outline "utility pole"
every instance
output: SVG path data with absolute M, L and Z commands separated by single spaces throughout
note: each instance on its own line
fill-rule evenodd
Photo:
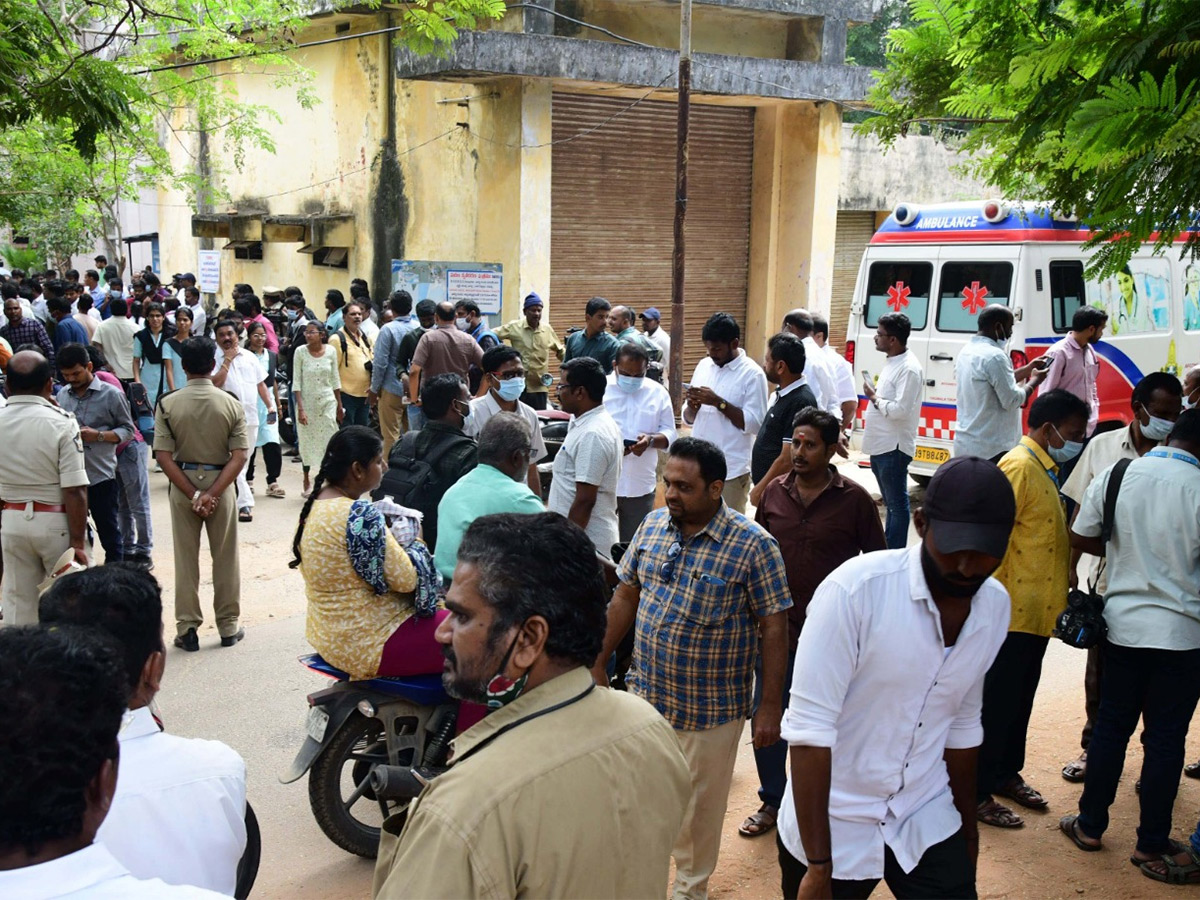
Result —
M 685 223 L 688 193 L 689 129 L 691 73 L 691 34 L 692 0 L 680 0 L 681 14 L 678 92 L 676 192 L 674 222 L 674 241 L 671 310 L 671 354 L 669 362 L 669 378 L 672 402 L 677 414 L 681 409 L 682 400 L 684 331 L 685 231 Z

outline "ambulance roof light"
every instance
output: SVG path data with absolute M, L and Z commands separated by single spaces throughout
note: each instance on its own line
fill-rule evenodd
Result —
M 986 200 L 982 208 L 983 217 L 988 223 L 997 224 L 1005 220 L 1009 214 L 1009 206 L 1000 200 Z
M 901 202 L 896 207 L 893 213 L 893 217 L 898 225 L 905 226 L 912 224 L 916 219 L 919 213 L 919 207 L 915 204 L 907 202 Z

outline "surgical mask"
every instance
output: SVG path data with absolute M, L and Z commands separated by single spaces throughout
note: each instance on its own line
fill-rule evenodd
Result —
M 617 386 L 623 391 L 631 394 L 637 392 L 642 386 L 644 382 L 644 376 L 629 376 L 618 373 L 616 377 Z
M 464 431 L 469 430 L 473 419 L 473 410 L 469 404 L 466 404 L 466 411 L 462 412 L 461 408 L 456 405 L 455 409 L 463 415 L 463 420 L 462 427 Z
M 1148 439 L 1156 441 L 1164 441 L 1170 433 L 1174 426 L 1174 422 L 1158 417 L 1149 414 L 1147 410 L 1143 407 L 1148 417 L 1148 423 L 1141 423 L 1141 433 Z
M 463 318 L 456 318 L 455 321 L 456 328 L 461 331 L 468 331 L 468 327 L 469 328 L 467 319 Z
M 1083 448 L 1083 443 L 1076 441 L 1069 441 L 1064 438 L 1055 426 L 1052 425 L 1056 435 L 1065 443 L 1062 447 L 1054 447 L 1052 444 L 1047 446 L 1048 453 L 1054 461 L 1060 464 L 1066 463 L 1078 456 Z
M 517 401 L 524 391 L 525 383 L 524 378 L 518 377 L 499 380 L 496 390 L 501 399 L 507 402 Z
M 1186 410 L 1192 409 L 1196 407 L 1196 401 L 1192 400 L 1190 395 L 1184 395 L 1182 402 L 1183 409 Z
M 298 311 L 294 309 L 288 309 L 285 311 L 287 317 L 289 321 L 294 321 L 298 316 Z

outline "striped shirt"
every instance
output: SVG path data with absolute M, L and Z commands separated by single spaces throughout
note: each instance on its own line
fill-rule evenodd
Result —
M 751 710 L 753 671 L 758 648 L 758 620 L 791 608 L 792 601 L 778 544 L 760 525 L 723 505 L 702 530 L 685 540 L 664 507 L 653 511 L 643 521 L 621 561 L 618 576 L 623 583 L 641 590 L 636 620 L 634 657 L 628 680 L 631 690 L 653 704 L 675 729 L 693 731 L 708 730 L 748 716 Z

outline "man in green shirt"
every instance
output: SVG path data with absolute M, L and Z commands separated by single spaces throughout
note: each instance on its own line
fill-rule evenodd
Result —
M 611 373 L 619 343 L 615 337 L 608 332 L 608 317 L 612 309 L 611 304 L 604 297 L 592 297 L 585 307 L 585 328 L 568 335 L 565 342 L 566 350 L 563 360 L 565 362 L 578 357 L 591 357 L 599 362 L 606 376 Z
M 521 402 L 536 410 L 543 410 L 547 408 L 549 388 L 543 381 L 544 376 L 550 375 L 550 358 L 552 353 L 560 362 L 564 357 L 564 348 L 553 328 L 548 324 L 542 324 L 543 302 L 538 293 L 532 292 L 525 297 L 523 307 L 524 317 L 507 323 L 495 331 L 496 335 L 520 353 L 526 370 L 526 388 L 520 398 Z
M 542 501 L 531 491 L 525 482 L 530 460 L 533 436 L 530 427 L 522 417 L 514 413 L 500 412 L 489 418 L 478 436 L 478 466 L 447 490 L 438 507 L 435 566 L 445 579 L 451 578 L 456 565 L 459 546 L 469 525 L 478 517 L 498 513 L 537 514 L 545 511 Z

